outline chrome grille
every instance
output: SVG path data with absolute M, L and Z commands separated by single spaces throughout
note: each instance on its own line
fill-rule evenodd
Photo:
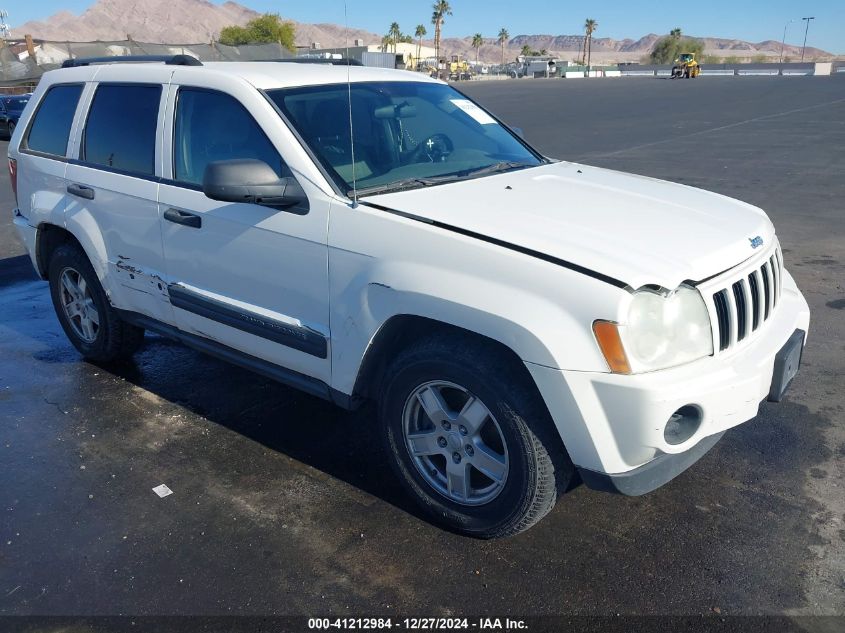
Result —
M 748 339 L 771 317 L 780 300 L 783 262 L 780 250 L 777 245 L 762 263 L 758 262 L 753 270 L 742 273 L 739 278 L 732 278 L 722 287 L 717 287 L 713 293 L 713 314 L 715 318 L 714 341 L 720 351 L 728 350 L 739 343 Z

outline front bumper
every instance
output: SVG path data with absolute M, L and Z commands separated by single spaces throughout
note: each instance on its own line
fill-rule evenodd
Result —
M 781 302 L 755 340 L 735 353 L 710 357 L 675 368 L 630 376 L 607 373 L 558 370 L 526 363 L 544 399 L 572 460 L 582 473 L 582 479 L 592 487 L 632 494 L 641 494 L 660 486 L 687 468 L 705 453 L 725 431 L 756 416 L 761 402 L 769 396 L 772 385 L 776 357 L 796 330 L 809 331 L 809 307 L 788 272 L 784 274 Z M 676 411 L 689 405 L 700 410 L 701 421 L 696 431 L 682 443 L 670 444 L 664 436 L 665 425 Z
M 666 483 L 691 466 L 708 452 L 723 437 L 724 431 L 703 439 L 693 447 L 684 453 L 678 454 L 663 454 L 637 468 L 627 472 L 616 474 L 610 474 L 598 472 L 585 468 L 579 467 L 578 471 L 582 481 L 589 487 L 596 490 L 623 494 L 629 496 L 638 496 L 652 491 Z

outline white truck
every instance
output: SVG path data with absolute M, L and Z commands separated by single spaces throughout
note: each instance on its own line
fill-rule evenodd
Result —
M 654 490 L 694 463 L 730 428 L 756 416 L 760 400 L 779 401 L 798 368 L 810 317 L 808 306 L 785 267 L 774 228 L 762 210 L 720 195 L 672 183 L 546 158 L 486 110 L 440 81 L 409 72 L 325 64 L 200 62 L 180 57 L 78 60 L 45 74 L 11 138 L 8 161 L 17 203 L 13 219 L 39 274 L 48 281 L 57 315 L 67 336 L 85 358 L 104 363 L 137 352 L 148 329 L 348 408 L 374 401 L 387 456 L 397 477 L 435 521 L 466 534 L 487 538 L 515 534 L 535 524 L 578 478 L 591 488 L 634 495 Z

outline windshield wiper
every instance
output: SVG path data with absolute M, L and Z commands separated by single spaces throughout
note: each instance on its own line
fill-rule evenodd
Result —
M 508 171 L 536 166 L 530 164 L 513 161 L 501 161 L 496 163 L 482 167 L 461 172 L 461 176 L 477 176 Z
M 374 195 L 384 193 L 403 191 L 409 189 L 425 187 L 443 182 L 443 178 L 422 178 L 416 177 L 399 180 L 391 183 L 389 183 L 356 189 L 358 195 Z M 351 196 L 354 191 L 350 190 L 346 193 Z
M 536 166 L 534 165 L 513 161 L 502 161 L 487 166 L 426 178 L 417 177 L 404 179 L 390 183 L 357 189 L 358 195 L 374 195 L 430 186 L 450 182 L 459 181 L 467 178 Z M 351 198 L 352 190 L 347 193 Z

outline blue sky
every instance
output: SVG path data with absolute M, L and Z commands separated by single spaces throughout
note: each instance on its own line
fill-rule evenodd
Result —
M 447 20 L 444 36 L 464 36 L 478 32 L 493 38 L 503 25 L 514 36 L 520 34 L 571 34 L 580 32 L 585 17 L 592 17 L 600 23 L 595 37 L 636 38 L 651 32 L 664 33 L 677 26 L 690 34 L 742 39 L 750 41 L 781 40 L 786 21 L 794 19 L 787 32 L 787 43 L 801 45 L 805 27 L 800 17 L 816 16 L 810 27 L 808 45 L 845 55 L 845 0 L 750 0 L 712 0 L 690 4 L 651 0 L 606 0 L 594 3 L 571 3 L 549 0 L 532 0 L 523 4 L 512 0 L 450 0 L 455 14 Z M 404 31 L 412 31 L 416 24 L 430 22 L 431 2 L 426 0 L 348 0 L 349 25 L 380 33 L 386 32 L 391 21 L 398 21 Z M 316 0 L 293 2 L 265 0 L 241 0 L 242 4 L 259 11 L 272 11 L 302 22 L 343 22 L 343 0 Z M 0 7 L 10 12 L 9 22 L 13 25 L 48 16 L 62 9 L 79 14 L 95 0 L 0 0 Z

